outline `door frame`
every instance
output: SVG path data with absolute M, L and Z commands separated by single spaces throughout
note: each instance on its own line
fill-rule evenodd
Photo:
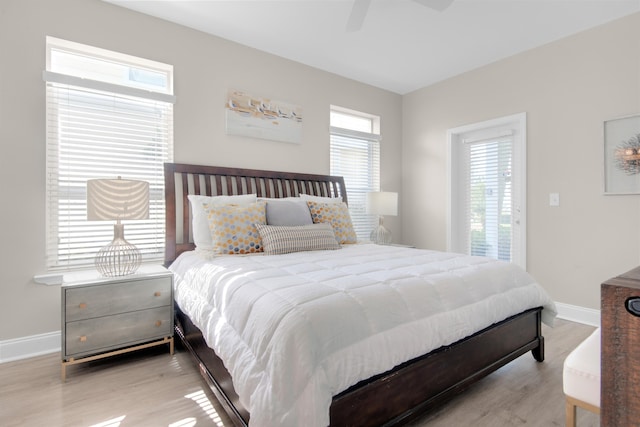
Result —
M 527 139 L 526 118 L 526 112 L 511 115 L 448 129 L 447 134 L 448 153 L 447 160 L 447 250 L 452 251 L 455 234 L 453 227 L 457 220 L 456 215 L 456 202 L 452 196 L 452 191 L 458 184 L 458 171 L 454 159 L 456 145 L 463 143 L 462 136 L 472 132 L 481 135 L 486 132 L 487 138 L 498 129 L 514 129 L 513 166 L 514 173 L 518 173 L 519 177 L 517 187 L 513 190 L 519 192 L 520 202 L 517 206 L 513 206 L 512 212 L 517 212 L 520 230 L 518 254 L 518 259 L 512 259 L 512 262 L 526 269 L 527 225 L 527 209 L 526 205 L 527 197 L 526 143 Z

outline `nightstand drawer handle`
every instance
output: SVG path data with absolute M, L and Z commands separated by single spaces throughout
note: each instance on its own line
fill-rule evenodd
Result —
M 160 327 L 162 325 L 162 321 L 159 320 L 155 322 L 155 326 L 158 327 Z
M 160 291 L 156 291 L 154 294 L 155 297 L 157 297 L 161 296 L 161 292 Z
M 80 303 L 79 306 L 80 309 L 85 309 L 87 306 L 87 304 L 85 303 Z
M 79 340 L 81 341 L 79 342 L 86 342 L 87 338 L 86 336 L 81 336 Z

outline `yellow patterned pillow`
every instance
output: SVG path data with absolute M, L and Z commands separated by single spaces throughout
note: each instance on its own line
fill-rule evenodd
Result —
M 265 206 L 266 202 L 258 202 L 246 206 L 232 205 L 216 206 L 205 203 L 203 205 L 207 216 L 213 244 L 213 251 L 222 254 L 243 254 L 254 253 L 263 251 L 262 242 L 259 234 L 254 224 L 266 224 Z
M 323 203 L 311 201 L 307 201 L 311 213 L 312 219 L 314 223 L 329 223 L 332 225 L 336 238 L 340 244 L 357 243 L 357 237 L 353 227 L 348 208 L 344 202 L 336 203 Z

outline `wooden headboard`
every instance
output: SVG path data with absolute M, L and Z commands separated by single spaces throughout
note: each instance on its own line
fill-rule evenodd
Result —
M 327 197 L 340 197 L 347 203 L 346 189 L 343 177 L 297 173 L 282 172 L 172 163 L 164 163 L 165 186 L 166 224 L 165 266 L 170 265 L 182 252 L 194 249 L 191 225 L 191 214 L 187 195 L 194 194 L 211 196 L 226 195 L 257 194 L 258 197 L 274 198 L 295 197 L 301 193 Z

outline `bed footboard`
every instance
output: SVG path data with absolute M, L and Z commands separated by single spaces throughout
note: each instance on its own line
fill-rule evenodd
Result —
M 331 409 L 331 426 L 383 426 L 402 425 L 438 406 L 448 399 L 460 393 L 474 383 L 511 361 L 529 351 L 539 354 L 543 357 L 543 338 L 541 334 L 541 308 L 535 308 L 509 318 L 449 346 L 442 347 L 428 354 L 400 365 L 391 371 L 360 383 L 333 398 Z
M 442 347 L 428 354 L 402 364 L 392 370 L 361 382 L 334 397 L 330 410 L 331 427 L 344 426 L 396 426 L 405 424 L 440 405 L 447 400 L 460 393 L 474 383 L 518 357 L 530 351 L 538 362 L 544 361 L 544 339 L 541 333 L 541 308 L 539 307 L 511 317 L 449 346 Z M 201 374 L 236 426 L 247 427 L 249 420 L 249 411 L 241 405 L 233 387 L 230 374 L 214 351 L 207 346 L 200 332 L 176 305 L 175 331 L 198 365 Z

